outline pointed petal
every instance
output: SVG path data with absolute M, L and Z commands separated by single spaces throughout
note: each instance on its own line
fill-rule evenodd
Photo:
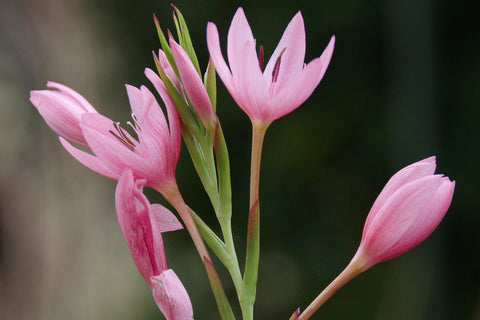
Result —
M 255 44 L 255 39 L 254 38 L 248 22 L 242 7 L 239 7 L 236 12 L 232 20 L 231 25 L 228 32 L 227 43 L 227 52 L 229 65 L 234 79 L 238 73 L 245 67 L 244 62 L 242 58 L 242 51 L 246 43 L 251 43 Z M 257 58 L 257 68 L 260 69 Z M 253 51 L 255 51 L 255 45 L 253 47 Z M 256 57 L 256 51 L 255 54 Z
M 372 206 L 364 227 L 367 228 L 372 220 L 380 209 L 391 196 L 401 187 L 420 178 L 432 175 L 435 171 L 436 165 L 436 158 L 433 156 L 410 165 L 402 169 L 392 176 L 382 190 Z
M 151 204 L 151 220 L 156 222 L 159 227 L 160 232 L 176 231 L 177 230 L 183 229 L 183 225 L 179 221 L 178 219 L 171 211 L 159 204 Z
M 303 103 L 312 93 L 323 77 L 329 64 L 333 52 L 335 37 L 332 37 L 327 47 L 319 58 L 317 58 L 308 63 L 302 71 L 295 77 L 288 80 L 283 89 L 273 98 L 272 105 L 276 107 L 275 120 L 287 114 L 295 109 Z
M 264 76 L 267 82 L 272 82 L 272 74 L 274 66 L 279 57 L 282 53 L 280 67 L 276 84 L 277 90 L 281 90 L 287 81 L 295 76 L 303 69 L 305 54 L 305 48 L 306 44 L 305 35 L 305 30 L 303 18 L 299 11 L 291 20 L 284 32 L 281 39 L 271 57 L 264 71 Z
M 169 269 L 157 276 L 151 278 L 152 287 L 152 291 L 155 302 L 166 318 L 168 320 L 186 320 L 193 319 L 193 309 L 188 294 L 183 285 L 173 270 Z
M 78 161 L 85 166 L 90 169 L 104 176 L 114 180 L 118 180 L 120 175 L 117 173 L 104 166 L 102 161 L 95 156 L 74 147 L 68 142 L 64 138 L 60 137 L 59 139 L 64 148 Z
M 182 82 L 187 93 L 189 99 L 198 114 L 203 121 L 214 118 L 213 108 L 209 97 L 202 80 L 196 70 L 187 53 L 171 38 L 170 44 L 180 76 Z
M 217 28 L 215 24 L 210 21 L 207 26 L 207 43 L 210 56 L 214 66 L 219 76 L 222 80 L 224 84 L 232 96 L 234 96 L 236 92 L 231 72 L 225 61 L 221 51 L 220 46 L 219 36 Z

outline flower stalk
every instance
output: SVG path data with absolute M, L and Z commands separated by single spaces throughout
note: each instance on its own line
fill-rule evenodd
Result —
M 251 164 L 250 187 L 250 198 L 249 203 L 250 207 L 248 219 L 246 259 L 242 294 L 240 298 L 242 307 L 242 310 L 246 310 L 247 314 L 244 314 L 245 319 L 253 319 L 253 307 L 256 295 L 256 288 L 258 276 L 259 259 L 260 251 L 260 218 L 259 195 L 259 186 L 260 174 L 261 156 L 265 134 L 268 127 L 266 124 L 254 122 L 252 125 L 252 145 Z

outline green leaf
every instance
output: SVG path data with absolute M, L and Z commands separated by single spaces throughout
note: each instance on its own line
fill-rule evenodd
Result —
M 216 72 L 212 62 L 210 58 L 204 77 L 204 84 L 213 107 L 214 112 L 216 112 L 217 93 L 216 88 Z

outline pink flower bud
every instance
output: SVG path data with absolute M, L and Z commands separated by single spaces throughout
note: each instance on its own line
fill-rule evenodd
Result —
M 59 135 L 81 145 L 87 146 L 80 124 L 82 115 L 86 113 L 97 113 L 96 109 L 83 97 L 73 90 L 63 85 L 53 82 L 48 82 L 47 87 L 58 90 L 37 90 L 31 91 L 30 100 L 37 109 L 48 125 Z
M 451 202 L 455 185 L 449 178 L 442 175 L 434 174 L 436 166 L 434 157 L 430 157 L 406 167 L 395 174 L 388 182 L 371 208 L 364 227 L 361 243 L 352 263 L 365 270 L 380 262 L 392 259 L 414 248 L 428 237 L 438 225 L 443 218 Z

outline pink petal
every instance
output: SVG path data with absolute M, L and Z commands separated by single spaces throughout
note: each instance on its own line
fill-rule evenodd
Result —
M 70 96 L 74 99 L 83 107 L 85 112 L 97 113 L 97 110 L 81 95 L 75 91 L 70 88 L 66 86 L 55 82 L 50 81 L 46 83 L 48 88 L 54 88 Z
M 367 218 L 365 225 L 367 229 L 370 221 L 374 218 L 378 211 L 392 195 L 394 193 L 401 187 L 408 183 L 427 176 L 431 175 L 435 172 L 436 164 L 436 159 L 434 156 L 422 160 L 412 164 L 402 169 L 392 176 L 378 196 L 373 205 Z
M 60 137 L 60 141 L 64 148 L 78 161 L 83 165 L 92 170 L 102 175 L 114 180 L 118 180 L 120 175 L 116 172 L 115 172 L 104 166 L 103 162 L 95 156 L 74 147 L 68 142 L 64 138 Z
M 160 232 L 176 231 L 184 228 L 177 218 L 171 211 L 159 204 L 152 204 L 151 207 L 151 217 L 150 217 L 152 221 L 156 221 L 156 223 L 159 227 Z
M 252 42 L 247 42 L 239 52 L 239 56 L 240 62 L 243 66 L 235 77 L 236 85 L 238 90 L 238 94 L 236 100 L 240 107 L 249 115 L 252 120 L 271 120 L 271 111 L 268 107 L 270 98 L 268 94 L 268 87 L 258 65 L 258 60 L 254 48 L 255 44 Z
M 236 96 L 236 91 L 233 79 L 231 72 L 224 59 L 221 51 L 220 46 L 219 36 L 217 28 L 215 24 L 210 21 L 207 26 L 207 43 L 210 56 L 215 67 L 216 71 L 226 87 L 232 96 Z
M 37 91 L 31 91 L 30 96 L 30 102 L 34 105 L 49 127 L 59 135 L 64 137 L 76 143 L 86 146 L 86 142 L 80 127 L 80 119 L 83 112 L 81 108 L 73 98 L 61 92 L 46 90 L 41 90 Z
M 188 55 L 181 46 L 176 43 L 172 38 L 170 44 L 179 73 L 180 77 L 190 101 L 198 114 L 203 121 L 214 118 L 214 111 L 207 92 L 203 83 L 198 73 Z
M 119 180 L 115 195 L 115 201 L 118 218 L 121 228 L 137 268 L 144 278 L 146 282 L 150 284 L 150 277 L 160 272 L 156 267 L 154 260 L 153 249 L 152 229 L 149 222 L 148 209 L 149 204 L 144 196 L 138 194 L 139 190 L 135 186 L 135 182 L 131 170 L 126 169 Z
M 165 54 L 162 50 L 159 50 L 158 58 L 161 66 L 166 75 L 171 79 L 179 91 L 181 91 L 181 85 L 179 80 L 175 72 L 169 62 Z
M 392 248 L 397 251 L 397 255 L 399 255 L 414 248 L 426 239 L 438 226 L 444 217 L 451 203 L 455 186 L 455 182 L 450 181 L 448 177 L 441 178 L 442 183 L 436 191 L 429 204 L 427 204 L 424 214 L 419 215 L 416 220 L 406 232 L 411 235 L 409 241 L 404 240 L 400 243 L 397 243 L 397 248 Z M 389 257 L 388 260 L 395 257 Z
M 289 23 L 282 36 L 282 37 L 265 68 L 264 75 L 267 82 L 272 82 L 272 74 L 274 66 L 281 52 L 285 49 L 281 57 L 280 67 L 276 84 L 277 90 L 281 90 L 284 86 L 286 82 L 296 76 L 303 68 L 305 56 L 305 29 L 302 15 L 299 11 Z
M 168 166 L 174 170 L 178 161 L 181 145 L 181 137 L 180 122 L 177 110 L 174 103 L 171 99 L 160 77 L 154 72 L 150 69 L 146 67 L 145 72 L 146 77 L 150 80 L 156 89 L 164 103 L 167 111 L 169 123 L 170 131 L 170 143 L 169 162 Z
M 169 269 L 157 276 L 151 278 L 153 296 L 156 303 L 166 318 L 168 320 L 188 320 L 193 319 L 193 309 L 188 294 L 183 285 L 173 270 Z
M 364 228 L 361 247 L 363 247 L 370 259 L 370 265 L 397 257 L 417 245 L 432 233 L 442 219 L 453 195 L 453 186 L 444 185 L 445 179 L 437 174 L 421 178 L 407 184 L 397 190 L 384 204 L 370 222 L 369 226 Z M 441 205 L 433 204 L 433 200 L 440 201 Z M 451 196 L 449 199 L 439 197 Z
M 320 57 L 313 60 L 305 66 L 305 68 L 295 77 L 284 81 L 288 81 L 283 88 L 273 99 L 271 103 L 276 108 L 275 111 L 274 119 L 277 119 L 287 114 L 295 109 L 303 103 L 312 93 L 323 77 L 330 62 L 333 51 L 335 41 L 335 37 L 333 36 L 328 45 Z
M 244 8 L 239 7 L 236 12 L 232 20 L 231 25 L 228 32 L 227 43 L 227 51 L 228 59 L 231 71 L 234 78 L 245 67 L 242 62 L 243 58 L 242 56 L 242 52 L 246 43 L 253 43 L 253 51 L 255 51 L 255 40 L 254 38 L 243 9 Z M 256 68 L 260 69 L 257 58 L 257 64 Z M 256 58 L 256 52 L 255 55 Z
M 82 118 L 82 129 L 86 140 L 93 153 L 102 161 L 103 165 L 111 171 L 121 175 L 126 166 L 131 168 L 136 178 L 145 178 L 151 176 L 151 167 L 143 157 L 134 150 L 131 150 L 111 134 L 109 130 L 115 131 L 110 119 L 98 114 L 85 114 Z M 130 135 L 129 139 L 134 139 Z M 137 144 L 136 140 L 132 140 Z
M 167 209 L 159 204 L 153 204 L 149 206 L 149 218 L 151 226 L 153 241 L 153 250 L 154 258 L 156 269 L 160 273 L 167 269 L 167 266 L 164 248 L 162 236 L 162 232 L 171 231 L 182 229 L 183 227 L 175 216 Z

